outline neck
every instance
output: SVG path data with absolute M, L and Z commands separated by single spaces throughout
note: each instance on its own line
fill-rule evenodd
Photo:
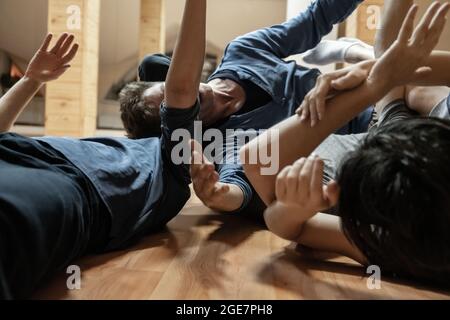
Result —
M 223 103 L 226 103 L 233 100 L 239 100 L 245 102 L 246 98 L 245 92 L 241 85 L 234 81 L 229 79 L 215 79 L 208 83 L 212 89 L 216 101 Z

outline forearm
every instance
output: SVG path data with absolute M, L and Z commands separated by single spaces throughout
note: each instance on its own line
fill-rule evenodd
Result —
M 264 216 L 265 222 L 269 230 L 280 237 L 287 240 L 296 242 L 302 232 L 303 226 L 307 221 L 301 217 L 307 216 L 311 217 L 311 213 L 302 214 L 301 208 L 297 207 L 290 207 L 283 204 L 277 201 L 265 211 Z
M 8 132 L 11 128 L 24 109 L 39 90 L 41 88 L 42 84 L 27 77 L 24 77 L 0 99 L 0 132 Z
M 380 57 L 392 44 L 397 38 L 398 33 L 403 23 L 403 21 L 414 1 L 412 0 L 386 0 L 384 4 L 384 10 L 380 29 L 376 32 L 375 51 L 375 56 Z
M 184 15 L 182 25 L 174 52 L 172 61 L 167 78 L 165 89 L 165 100 L 168 106 L 175 108 L 188 108 L 195 104 L 199 91 L 199 86 L 204 62 L 206 35 L 206 0 L 186 0 Z
M 404 19 L 414 2 L 413 0 L 404 0 L 400 1 L 396 0 L 386 0 L 384 6 L 384 11 L 380 29 L 376 32 L 375 51 L 375 56 L 378 58 L 382 56 L 391 46 L 396 40 L 403 23 Z M 393 89 L 376 104 L 376 110 L 380 115 L 383 111 L 383 108 L 393 101 L 405 97 L 405 88 L 403 87 Z
M 328 101 L 326 106 L 327 110 L 327 117 L 321 121 L 313 128 L 310 126 L 309 122 L 301 121 L 300 117 L 295 116 L 281 123 L 251 142 L 241 150 L 241 160 L 244 165 L 245 172 L 250 181 L 266 205 L 270 205 L 275 199 L 275 183 L 277 175 L 262 175 L 261 171 L 264 167 L 260 160 L 256 161 L 256 164 L 250 163 L 246 159 L 252 159 L 251 155 L 258 155 L 260 150 L 275 150 L 279 147 L 279 170 L 293 163 L 301 157 L 307 157 L 331 134 L 351 120 L 368 106 L 376 102 L 388 92 L 389 88 L 381 87 L 382 84 L 371 85 L 366 81 L 363 85 L 351 91 L 343 93 Z M 269 140 L 267 144 L 268 138 L 272 131 L 278 131 L 279 137 L 276 142 L 278 145 L 276 149 Z
M 295 242 L 312 249 L 327 252 L 334 253 L 348 257 L 362 264 L 366 263 L 365 257 L 347 238 L 344 234 L 341 227 L 341 222 L 339 217 L 318 213 L 312 218 L 305 219 L 301 217 L 311 217 L 311 213 L 306 213 L 302 214 L 301 208 L 295 207 L 288 207 L 276 201 L 272 206 L 267 209 L 264 216 L 266 224 L 271 232 L 284 239 Z
M 316 250 L 339 254 L 350 258 L 364 265 L 367 263 L 366 259 L 357 247 L 350 243 L 342 230 L 340 217 L 323 214 L 318 214 L 303 224 L 301 233 L 296 240 L 299 244 Z

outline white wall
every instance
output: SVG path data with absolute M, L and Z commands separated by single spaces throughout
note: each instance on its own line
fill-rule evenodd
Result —
M 104 98 L 113 83 L 120 79 L 132 68 L 136 67 L 138 60 L 139 32 L 140 6 L 140 0 L 102 0 L 101 5 L 100 45 L 99 88 L 99 99 Z
M 48 9 L 47 0 L 0 0 L 0 48 L 20 57 L 24 59 L 30 59 L 33 55 L 36 49 L 44 38 L 47 31 L 47 15 Z
M 238 36 L 255 30 L 285 21 L 286 17 L 286 0 L 208 0 L 208 25 L 207 38 L 213 45 L 223 50 L 229 42 Z M 168 34 L 168 50 L 172 45 L 172 39 L 176 37 L 182 16 L 184 2 L 179 0 L 166 0 L 166 23 Z

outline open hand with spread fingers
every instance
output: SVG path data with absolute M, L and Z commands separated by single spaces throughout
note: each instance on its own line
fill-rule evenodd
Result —
M 306 96 L 297 113 L 303 121 L 310 121 L 312 128 L 326 116 L 326 101 L 341 91 L 351 90 L 362 84 L 367 80 L 368 84 L 377 87 L 383 87 L 385 92 L 398 86 L 416 83 L 431 73 L 431 69 L 425 65 L 431 53 L 438 43 L 447 21 L 446 16 L 450 7 L 449 3 L 441 4 L 436 2 L 431 5 L 418 26 L 414 30 L 414 23 L 418 10 L 418 5 L 413 5 L 405 19 L 397 39 L 379 60 L 369 60 L 347 68 L 319 76 L 315 87 Z
M 25 76 L 40 83 L 43 83 L 55 80 L 61 76 L 71 67 L 70 63 L 77 53 L 79 46 L 78 44 L 73 44 L 75 37 L 64 32 L 59 38 L 53 48 L 49 49 L 53 35 L 48 33 L 43 43 L 32 59 L 25 73 Z
M 219 175 L 215 170 L 215 166 L 204 156 L 201 145 L 197 141 L 193 140 L 191 142 L 191 149 L 192 151 L 190 172 L 193 183 L 194 190 L 199 199 L 210 209 L 222 212 L 230 212 L 239 209 L 243 201 L 243 194 L 239 187 L 232 185 L 219 182 Z
M 387 91 L 396 87 L 419 81 L 430 74 L 432 70 L 426 64 L 432 52 L 438 43 L 447 21 L 447 14 L 450 8 L 450 3 L 441 4 L 435 1 L 429 8 L 416 28 L 414 28 L 414 23 L 418 10 L 418 5 L 413 5 L 405 19 L 397 39 L 393 44 L 374 65 L 368 77 L 368 85 L 383 87 Z

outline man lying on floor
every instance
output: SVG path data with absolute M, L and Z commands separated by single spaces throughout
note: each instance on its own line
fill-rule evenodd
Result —
M 439 65 L 431 53 L 438 41 L 444 27 L 449 6 L 434 2 L 414 32 L 414 19 L 417 12 L 417 5 L 411 8 L 401 28 L 399 18 L 406 15 L 413 1 L 392 1 L 385 2 L 386 14 L 377 45 L 379 53 L 383 54 L 378 60 L 363 63 L 320 79 L 316 88 L 306 99 L 300 110 L 301 116 L 295 116 L 272 129 L 279 131 L 280 165 L 283 170 L 276 176 L 264 176 L 260 174 L 263 165 L 244 164 L 245 171 L 256 190 L 269 207 L 265 213 L 266 223 L 273 232 L 286 239 L 295 241 L 307 247 L 346 255 L 365 265 L 374 264 L 380 267 L 384 275 L 393 274 L 412 277 L 440 285 L 450 285 L 449 215 L 450 209 L 450 172 L 447 167 L 450 160 L 450 120 L 447 105 L 440 105 L 434 109 L 432 115 L 445 115 L 446 120 L 434 118 L 417 118 L 416 113 L 407 108 L 404 100 L 405 86 L 410 83 L 441 85 L 449 85 L 448 70 L 450 63 Z M 360 112 L 367 105 L 377 101 L 381 115 L 378 128 L 365 136 L 330 136 L 331 132 Z M 261 147 L 265 147 L 264 135 L 245 146 L 241 153 L 243 163 Z M 319 109 L 325 112 L 322 119 L 313 129 L 310 124 L 307 109 L 311 113 Z M 347 91 L 338 94 L 327 102 L 314 98 L 323 96 L 324 86 L 327 94 L 330 87 Z M 340 217 L 317 213 L 330 211 L 339 213 Z M 388 34 L 396 34 L 401 29 L 395 42 Z M 434 66 L 433 70 L 421 66 Z M 326 158 L 325 163 L 318 156 Z M 348 153 L 342 155 L 341 149 Z
M 290 56 L 304 52 L 316 46 L 322 38 L 332 30 L 334 25 L 345 20 L 362 0 L 317 0 L 296 17 L 282 24 L 256 31 L 237 38 L 227 46 L 222 63 L 209 79 L 207 84 L 200 84 L 200 99 L 201 105 L 200 118 L 206 129 L 217 128 L 226 139 L 217 149 L 219 149 L 213 160 L 222 158 L 213 165 L 201 155 L 202 146 L 197 146 L 197 165 L 193 166 L 191 171 L 196 195 L 209 207 L 216 211 L 233 213 L 255 217 L 261 220 L 265 206 L 254 191 L 247 179 L 239 162 L 239 142 L 252 132 L 268 129 L 281 121 L 293 116 L 307 93 L 313 88 L 320 73 L 317 69 L 310 69 L 299 66 L 293 61 L 284 61 Z M 164 85 L 165 75 L 170 65 L 170 58 L 159 55 L 147 57 L 138 68 L 141 82 L 129 84 L 121 93 L 121 108 L 124 125 L 130 138 L 140 138 L 160 134 L 159 106 L 164 94 Z M 337 132 L 342 133 L 355 133 L 366 132 L 372 118 L 373 108 L 369 108 Z M 231 135 L 226 131 L 231 129 L 239 130 Z M 206 148 L 211 145 L 206 141 L 203 146 Z
M 205 51 L 206 0 L 186 0 L 185 15 L 166 84 L 164 102 L 161 109 L 162 137 L 137 140 L 122 138 L 105 138 L 80 140 L 48 137 L 37 139 L 26 138 L 15 134 L 5 133 L 0 136 L 0 298 L 29 298 L 33 291 L 56 271 L 65 267 L 73 260 L 88 253 L 98 253 L 122 248 L 147 234 L 160 229 L 180 211 L 190 197 L 189 164 L 175 166 L 171 159 L 171 151 L 174 146 L 171 137 L 173 131 L 182 128 L 192 133 L 199 110 L 197 99 Z M 58 78 L 69 68 L 68 64 L 75 54 L 78 46 L 71 47 L 73 36 L 63 35 L 52 50 L 48 51 L 51 36 L 47 37 L 42 47 L 31 62 L 24 78 L 0 100 L 0 128 L 2 132 L 7 132 L 32 97 L 45 82 Z

